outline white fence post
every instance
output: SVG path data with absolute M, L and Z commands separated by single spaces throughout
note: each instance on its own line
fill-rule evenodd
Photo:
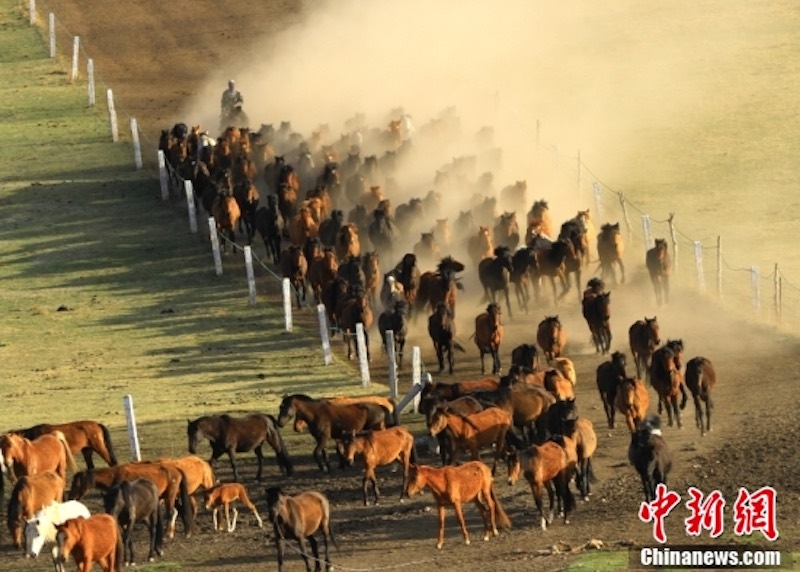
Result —
M 137 119 L 131 117 L 130 123 L 133 143 L 135 164 L 137 170 L 142 168 L 143 164 L 140 141 L 139 139 Z
M 396 401 L 398 397 L 398 389 L 397 368 L 394 335 L 393 330 L 387 330 L 385 333 L 385 338 L 388 367 L 388 377 L 390 394 L 390 398 Z
M 282 281 L 283 303 L 285 318 L 285 332 L 291 333 L 293 329 L 292 316 L 292 286 L 289 278 L 285 277 Z
M 696 270 L 696 276 L 699 292 L 704 293 L 705 291 L 705 283 L 703 261 L 702 245 L 700 241 L 694 241 L 694 251 Z
M 92 58 L 88 58 L 87 63 L 88 94 L 88 104 L 91 108 L 96 104 L 96 100 L 94 70 L 94 64 Z
M 72 83 L 77 79 L 78 75 L 79 52 L 80 48 L 80 41 L 79 36 L 74 36 L 73 43 L 73 54 L 72 59 L 71 78 Z
M 654 247 L 654 243 L 652 235 L 651 222 L 649 215 L 642 215 L 643 232 L 644 234 L 645 250 L 647 251 Z
M 29 0 L 29 21 L 30 25 L 34 25 L 35 24 L 36 16 L 36 9 L 35 0 Z
M 319 304 L 317 307 L 318 316 L 324 363 L 326 365 L 330 365 L 332 361 L 332 357 L 329 331 L 327 321 L 326 309 L 324 304 Z
M 184 183 L 185 194 L 187 203 L 187 208 L 189 220 L 190 230 L 192 234 L 196 234 L 198 230 L 197 223 L 197 218 L 195 197 L 193 189 L 193 182 L 187 179 Z M 163 188 L 162 190 L 162 198 L 163 196 Z
M 250 306 L 256 304 L 256 285 L 254 275 L 252 251 L 252 247 L 248 245 L 244 247 L 244 254 L 246 269 L 246 273 L 248 285 L 249 301 Z
M 169 197 L 169 176 L 167 171 L 165 154 L 163 150 L 159 149 L 157 152 L 157 160 L 159 172 L 159 176 L 161 195 L 163 201 L 167 201 Z
M 362 387 L 368 387 L 371 385 L 369 365 L 367 355 L 367 346 L 365 332 L 363 323 L 359 322 L 356 325 L 356 336 L 358 355 L 362 380 Z
M 130 394 L 126 394 L 123 398 L 123 404 L 126 416 L 128 436 L 132 459 L 135 463 L 141 461 L 141 458 L 139 442 L 132 397 Z
M 412 386 L 421 385 L 421 354 L 419 346 L 412 346 Z M 419 408 L 419 398 L 418 395 L 414 400 L 414 411 L 417 412 Z
M 601 185 L 596 180 L 593 184 L 594 197 L 595 201 L 595 208 L 597 215 L 597 219 L 602 222 L 604 215 L 602 204 L 602 196 Z
M 55 16 L 53 12 L 49 12 L 49 36 L 50 54 L 50 58 L 56 58 L 56 43 L 55 20 Z
M 223 272 L 220 249 L 215 220 L 213 217 L 208 217 L 209 235 L 211 242 L 216 276 L 220 276 Z
M 117 116 L 114 104 L 113 93 L 110 87 L 107 91 L 107 99 L 109 118 L 110 126 L 112 137 L 112 142 L 117 142 L 119 139 L 117 119 Z
M 751 280 L 752 305 L 754 312 L 758 312 L 761 308 L 760 295 L 760 274 L 758 266 L 751 266 L 750 274 Z

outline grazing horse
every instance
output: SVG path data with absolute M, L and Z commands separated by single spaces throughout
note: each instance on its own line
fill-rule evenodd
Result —
M 647 390 L 644 383 L 640 379 L 626 378 L 618 385 L 615 404 L 617 410 L 625 417 L 626 423 L 630 431 L 634 432 L 638 423 L 645 419 L 649 406 L 649 398 Z
M 42 472 L 50 470 L 55 471 L 65 482 L 67 467 L 74 472 L 77 468 L 69 444 L 64 434 L 58 430 L 31 440 L 15 433 L 10 433 L 0 436 L 0 469 L 11 474 L 12 481 L 23 476 L 35 475 Z
M 468 239 L 467 248 L 470 258 L 477 267 L 481 260 L 492 257 L 494 250 L 494 242 L 488 226 L 480 226 L 477 233 Z
M 504 332 L 504 328 L 501 322 L 501 309 L 499 304 L 492 303 L 487 306 L 486 311 L 475 318 L 475 332 L 474 337 L 476 345 L 480 354 L 481 364 L 481 374 L 485 373 L 484 356 L 487 352 L 492 358 L 492 374 L 499 374 L 501 371 L 501 364 L 499 352 Z
M 316 491 L 310 491 L 291 496 L 283 493 L 279 487 L 271 487 L 266 490 L 266 497 L 269 519 L 273 523 L 279 572 L 284 572 L 284 560 L 285 544 L 287 539 L 297 540 L 308 572 L 312 571 L 306 542 L 310 544 L 316 572 L 321 570 L 321 561 L 317 542 L 313 535 L 320 529 L 323 536 L 324 560 L 327 572 L 332 569 L 328 551 L 330 541 L 339 549 L 330 526 L 330 505 L 326 496 Z
M 554 237 L 554 228 L 551 216 L 550 216 L 548 203 L 544 200 L 535 201 L 527 215 L 528 233 L 532 231 L 536 234 L 543 235 L 548 238 Z
M 441 302 L 445 303 L 455 319 L 455 308 L 457 291 L 460 287 L 458 273 L 464 270 L 464 265 L 458 261 L 449 256 L 442 259 L 437 266 L 437 272 L 426 272 L 420 276 L 419 287 L 416 302 L 416 310 L 422 311 L 428 303 L 432 311 Z
M 376 506 L 379 501 L 379 493 L 375 471 L 377 467 L 392 464 L 395 460 L 403 464 L 403 478 L 400 496 L 401 500 L 404 494 L 409 472 L 410 463 L 416 463 L 416 456 L 414 446 L 414 437 L 405 427 L 396 426 L 378 431 L 349 432 L 342 435 L 342 441 L 345 459 L 352 464 L 357 454 L 363 458 L 365 473 L 362 481 L 364 506 L 368 505 L 368 483 L 371 483 Z
M 657 303 L 659 306 L 669 302 L 669 277 L 671 262 L 666 239 L 655 239 L 655 246 L 647 251 L 646 256 L 646 264 L 655 293 Z
M 238 510 L 233 506 L 233 518 L 231 519 L 230 514 L 232 503 L 238 500 L 240 502 L 253 513 L 258 523 L 258 528 L 263 528 L 263 522 L 254 503 L 252 502 L 244 485 L 240 483 L 222 483 L 204 491 L 203 496 L 203 503 L 206 509 L 212 511 L 214 530 L 221 530 L 221 523 L 218 517 L 220 510 L 224 510 L 226 528 L 227 532 L 231 532 L 235 531 L 238 514 Z
M 343 404 L 335 404 L 323 399 L 315 399 L 303 394 L 285 395 L 281 402 L 277 422 L 278 426 L 283 427 L 292 417 L 296 420 L 295 426 L 297 430 L 297 420 L 302 421 L 308 428 L 316 443 L 313 455 L 321 471 L 330 473 L 330 465 L 325 447 L 330 439 L 340 439 L 344 432 L 371 429 L 381 429 L 385 427 L 386 420 L 391 414 L 381 406 L 371 406 L 367 403 Z M 375 415 L 378 410 L 383 415 Z
M 444 370 L 444 361 L 446 353 L 449 368 L 449 372 L 452 376 L 454 365 L 454 349 L 463 352 L 467 351 L 455 340 L 456 328 L 452 313 L 444 302 L 440 302 L 429 318 L 428 325 L 428 332 L 433 343 L 439 365 L 439 374 Z
M 265 443 L 269 444 L 275 452 L 279 466 L 290 477 L 293 473 L 293 466 L 278 427 L 283 426 L 270 415 L 260 414 L 252 414 L 241 418 L 224 415 L 204 416 L 188 422 L 187 431 L 189 452 L 195 455 L 200 438 L 208 439 L 212 449 L 211 464 L 224 453 L 228 455 L 235 480 L 240 481 L 235 461 L 236 453 L 254 451 L 258 461 L 257 481 L 261 481 L 263 468 L 263 455 L 262 448 Z
M 285 222 L 278 208 L 276 195 L 271 194 L 267 196 L 267 206 L 259 208 L 256 212 L 255 219 L 255 226 L 264 241 L 267 256 L 272 258 L 275 264 L 279 264 L 281 249 L 281 243 L 285 226 Z
M 453 446 L 451 462 L 456 463 L 463 452 L 469 451 L 473 460 L 479 459 L 480 448 L 494 447 L 494 460 L 491 472 L 494 476 L 498 460 L 504 455 L 506 434 L 512 426 L 512 417 L 506 410 L 496 407 L 491 407 L 480 412 L 466 415 L 448 411 L 442 408 L 435 409 L 428 418 L 428 428 L 432 436 L 436 437 L 440 433 L 446 430 Z
M 480 510 L 484 525 L 484 541 L 499 534 L 498 527 L 508 531 L 511 527 L 511 523 L 496 494 L 493 484 L 492 474 L 487 466 L 479 461 L 471 461 L 459 466 L 449 466 L 441 468 L 411 465 L 406 493 L 410 496 L 418 493 L 426 487 L 430 489 L 437 503 L 439 526 L 436 548 L 441 549 L 444 542 L 445 520 L 445 505 L 452 505 L 460 525 L 465 544 L 471 544 L 461 505 L 465 502 L 474 501 Z
M 548 363 L 561 356 L 567 341 L 567 335 L 558 315 L 553 316 L 547 316 L 537 325 L 537 342 L 542 349 Z
M 159 491 L 153 482 L 145 478 L 139 478 L 130 481 L 124 480 L 111 487 L 103 496 L 104 510 L 116 520 L 122 532 L 124 548 L 124 566 L 135 565 L 132 535 L 134 526 L 138 522 L 144 522 L 149 530 L 149 549 L 148 560 L 152 562 L 156 554 L 163 555 L 163 537 L 164 531 L 163 518 L 160 506 Z
M 241 216 L 241 210 L 235 198 L 231 195 L 223 193 L 218 195 L 213 201 L 211 208 L 211 213 L 215 221 L 217 232 L 221 234 L 234 245 L 236 244 L 235 231 Z M 227 251 L 227 241 L 223 240 L 222 247 L 223 252 Z
M 649 372 L 651 384 L 659 395 L 658 410 L 659 416 L 662 412 L 662 407 L 666 409 L 668 416 L 668 425 L 673 427 L 673 416 L 678 428 L 682 427 L 680 411 L 686 407 L 687 395 L 680 369 L 680 363 L 677 354 L 669 344 L 655 350 L 653 354 Z M 679 391 L 682 397 L 680 407 L 678 403 L 678 395 Z
M 519 245 L 520 239 L 520 234 L 515 212 L 506 212 L 501 214 L 497 223 L 493 229 L 494 244 L 499 247 L 504 246 L 513 251 Z
M 535 345 L 531 344 L 521 344 L 513 349 L 511 355 L 511 365 L 526 368 L 532 372 L 536 372 L 539 368 L 539 364 L 538 351 Z
M 120 532 L 116 520 L 112 516 L 105 514 L 98 514 L 85 518 L 80 517 L 68 520 L 57 526 L 56 538 L 58 559 L 62 562 L 66 562 L 71 556 L 81 572 L 90 572 L 95 562 L 99 564 L 102 572 L 118 572 L 121 568 L 123 557 L 123 546 Z
M 34 440 L 42 435 L 58 431 L 62 433 L 69 444 L 71 452 L 75 456 L 80 451 L 83 455 L 88 469 L 94 468 L 93 453 L 97 453 L 110 467 L 118 463 L 112 444 L 110 433 L 106 425 L 95 421 L 83 420 L 59 424 L 41 424 L 26 429 L 12 431 L 30 440 Z
M 408 305 L 404 298 L 395 301 L 391 309 L 383 312 L 379 317 L 378 326 L 384 349 L 386 348 L 386 331 L 393 331 L 394 348 L 397 361 L 398 369 L 401 369 L 405 343 L 408 333 Z
M 7 524 L 14 547 L 19 548 L 22 543 L 23 528 L 26 522 L 33 517 L 35 513 L 53 502 L 59 502 L 63 500 L 66 483 L 64 479 L 55 472 L 49 470 L 32 475 L 26 475 L 17 480 L 11 494 L 7 507 Z
M 26 548 L 25 553 L 27 557 L 37 558 L 46 543 L 56 543 L 56 526 L 72 518 L 89 518 L 91 512 L 84 504 L 78 501 L 69 501 L 65 502 L 52 502 L 38 511 L 26 523 L 24 533 L 26 541 Z M 52 555 L 56 572 L 66 572 L 65 568 L 57 558 L 57 548 L 53 548 Z
M 632 432 L 628 453 L 629 462 L 634 466 L 641 478 L 646 504 L 656 499 L 656 489 L 658 484 L 667 485 L 667 478 L 672 466 L 672 455 L 669 447 L 661 434 L 660 419 L 656 416 L 650 416 L 638 425 L 636 430 Z
M 569 479 L 574 468 L 573 463 L 564 447 L 553 441 L 547 441 L 539 445 L 531 445 L 528 449 L 510 450 L 507 456 L 508 462 L 508 484 L 513 485 L 522 473 L 529 483 L 534 501 L 539 512 L 541 529 L 546 530 L 547 526 L 553 522 L 557 502 L 563 508 L 565 525 L 569 523 L 569 515 L 575 506 L 574 498 L 569 488 Z M 549 514 L 545 516 L 543 504 L 543 493 L 547 489 L 549 500 Z
M 697 426 L 703 436 L 707 431 L 711 431 L 711 411 L 713 407 L 711 392 L 716 382 L 716 374 L 712 362 L 704 357 L 694 357 L 686 363 L 685 383 L 691 392 L 693 397 L 695 408 L 695 417 Z M 705 403 L 705 422 L 703 418 L 703 403 Z
M 498 246 L 494 251 L 494 258 L 484 258 L 478 265 L 478 271 L 480 282 L 484 289 L 484 297 L 482 302 L 488 302 L 497 303 L 496 292 L 501 291 L 504 293 L 508 311 L 510 317 L 512 317 L 512 313 L 509 294 L 509 285 L 513 271 L 513 262 L 511 250 L 506 246 Z
M 296 304 L 298 309 L 302 307 L 301 300 L 305 303 L 306 297 L 306 281 L 308 269 L 308 262 L 301 248 L 293 244 L 288 247 L 281 253 L 280 266 L 283 277 L 289 278 L 295 293 Z
M 622 258 L 624 251 L 624 245 L 619 223 L 612 224 L 608 223 L 602 225 L 601 231 L 597 236 L 597 248 L 599 260 L 599 268 L 601 278 L 605 278 L 610 275 L 613 283 L 617 285 L 617 277 L 614 265 L 618 265 L 621 273 L 621 283 L 625 284 L 625 270 Z
M 629 331 L 629 344 L 633 356 L 637 374 L 637 378 L 644 376 L 649 376 L 650 365 L 653 353 L 660 344 L 659 326 L 656 315 L 652 319 L 645 317 L 644 320 L 639 320 L 630 326 Z
M 596 382 L 597 386 L 607 419 L 609 429 L 615 428 L 615 405 L 617 393 L 622 382 L 627 379 L 625 355 L 620 352 L 614 352 L 611 356 L 610 360 L 603 363 L 598 366 L 596 372 Z
M 609 353 L 612 336 L 609 322 L 610 318 L 610 292 L 594 293 L 591 289 L 587 289 L 584 293 L 582 303 L 582 313 L 589 327 L 596 350 L 597 354 L 604 354 Z

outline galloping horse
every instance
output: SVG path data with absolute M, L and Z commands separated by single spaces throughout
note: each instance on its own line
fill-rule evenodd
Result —
M 333 248 L 329 247 L 324 247 L 322 256 L 313 260 L 310 264 L 308 270 L 308 280 L 312 289 L 317 304 L 322 303 L 322 294 L 326 287 L 335 280 L 338 274 L 338 262 Z
M 673 416 L 678 427 L 682 427 L 680 411 L 686 407 L 687 395 L 680 369 L 680 364 L 678 356 L 671 346 L 668 344 L 654 351 L 650 368 L 650 381 L 659 396 L 658 410 L 659 416 L 662 411 L 662 406 L 666 408 L 668 416 L 668 425 L 673 426 Z M 678 401 L 678 392 L 683 396 L 679 407 Z
M 306 281 L 308 269 L 308 262 L 301 248 L 293 244 L 287 247 L 281 254 L 280 263 L 281 270 L 283 277 L 288 278 L 294 290 L 296 304 L 298 309 L 302 307 L 301 300 L 305 303 L 306 297 Z
M 476 267 L 482 259 L 492 257 L 494 250 L 494 243 L 488 226 L 480 226 L 477 233 L 468 239 L 467 248 L 470 257 Z
M 591 289 L 587 289 L 584 293 L 582 303 L 582 313 L 589 327 L 596 350 L 597 354 L 605 354 L 609 352 L 612 336 L 609 322 L 610 318 L 610 292 L 594 293 Z
M 365 290 L 357 288 L 354 293 L 353 297 L 346 301 L 341 312 L 339 324 L 344 336 L 347 348 L 347 357 L 349 361 L 353 356 L 353 346 L 355 346 L 357 357 L 359 350 L 355 339 L 357 331 L 357 323 L 363 324 L 366 352 L 366 360 L 370 361 L 369 335 L 368 330 L 371 328 L 374 318 Z
M 644 383 L 640 379 L 626 378 L 619 385 L 617 391 L 615 405 L 617 410 L 625 417 L 626 423 L 630 431 L 634 432 L 638 423 L 645 419 L 649 406 L 649 398 L 647 390 Z
M 355 224 L 351 223 L 347 223 L 340 228 L 337 234 L 335 246 L 336 257 L 342 262 L 352 257 L 358 257 L 361 253 L 361 247 L 359 237 L 359 232 Z
M 659 306 L 665 303 L 669 303 L 669 276 L 671 263 L 667 245 L 666 239 L 655 239 L 655 246 L 647 251 L 646 256 L 646 264 L 655 293 L 657 303 Z
M 457 290 L 461 287 L 456 273 L 464 271 L 464 265 L 450 256 L 442 259 L 437 266 L 437 272 L 426 272 L 420 277 L 418 294 L 416 300 L 416 310 L 423 311 L 426 305 L 430 305 L 432 311 L 441 302 L 445 303 L 454 319 Z
M 252 240 L 256 231 L 256 213 L 260 198 L 257 188 L 251 178 L 246 178 L 234 186 L 233 193 L 241 214 L 239 221 L 239 231 L 242 232 L 242 223 L 248 239 L 248 244 L 252 244 Z
M 587 500 L 590 493 L 591 483 L 594 479 L 591 460 L 597 446 L 597 437 L 592 422 L 587 418 L 579 417 L 575 398 L 563 400 L 559 400 L 548 410 L 549 418 L 554 419 L 557 426 L 555 433 L 570 437 L 575 441 L 577 462 L 576 469 L 576 483 L 583 499 Z
M 236 453 L 254 451 L 258 461 L 257 481 L 262 481 L 263 457 L 262 447 L 266 443 L 272 447 L 276 454 L 276 458 L 281 469 L 285 470 L 288 477 L 293 474 L 293 467 L 288 451 L 277 426 L 282 426 L 272 416 L 263 414 L 253 414 L 240 418 L 224 414 L 217 416 L 204 416 L 188 422 L 187 431 L 189 452 L 195 455 L 200 437 L 208 439 L 212 449 L 211 464 L 224 453 L 228 455 L 235 480 L 240 481 L 235 462 Z
M 563 326 L 559 319 L 558 315 L 553 316 L 547 316 L 541 321 L 537 327 L 537 342 L 542 349 L 548 363 L 556 358 L 561 356 L 567 341 L 567 336 Z
M 281 248 L 281 244 L 285 223 L 283 218 L 278 208 L 276 195 L 271 194 L 267 196 L 267 206 L 259 208 L 256 212 L 255 219 L 255 225 L 264 242 L 267 256 L 271 256 L 275 264 L 279 263 Z
M 474 501 L 480 510 L 484 525 L 484 541 L 499 534 L 498 527 L 507 530 L 511 528 L 511 523 L 498 498 L 494 489 L 492 475 L 488 467 L 480 461 L 471 461 L 459 466 L 449 466 L 438 469 L 434 467 L 411 465 L 409 479 L 406 489 L 408 495 L 412 496 L 425 488 L 430 488 L 437 502 L 439 526 L 436 548 L 441 549 L 444 542 L 445 518 L 445 505 L 452 505 L 460 525 L 465 544 L 471 544 L 461 505 L 465 502 Z
M 629 343 L 636 367 L 637 378 L 641 378 L 644 375 L 649 377 L 650 364 L 653 353 L 660 343 L 659 330 L 659 326 L 656 315 L 652 319 L 645 317 L 644 320 L 639 320 L 630 326 L 629 331 Z
M 672 457 L 670 449 L 661 434 L 659 417 L 651 416 L 637 426 L 636 430 L 632 433 L 628 453 L 629 462 L 635 467 L 641 478 L 646 503 L 655 500 L 657 484 L 667 485 L 667 478 L 672 466 Z
M 487 306 L 486 311 L 475 318 L 475 332 L 474 337 L 476 345 L 480 354 L 481 364 L 481 374 L 485 373 L 484 356 L 487 352 L 492 358 L 492 374 L 499 374 L 501 370 L 501 364 L 499 352 L 504 332 L 504 328 L 501 322 L 501 310 L 499 304 L 492 303 Z
M 520 234 L 515 212 L 506 212 L 501 214 L 497 223 L 493 229 L 493 236 L 495 245 L 499 246 L 504 246 L 513 251 L 519 245 L 520 239 Z
M 79 570 L 86 572 L 91 571 L 95 562 L 100 565 L 102 572 L 119 572 L 123 558 L 123 547 L 119 530 L 116 520 L 112 516 L 105 514 L 97 514 L 86 518 L 76 518 L 68 520 L 57 526 L 57 549 L 58 559 L 63 562 L 72 556 Z
M 217 232 L 222 234 L 224 238 L 228 239 L 231 243 L 235 245 L 235 231 L 241 216 L 241 210 L 235 198 L 231 195 L 222 193 L 218 195 L 213 201 L 211 208 L 211 213 L 215 221 Z M 227 250 L 227 241 L 223 239 L 222 246 L 223 253 Z
M 277 549 L 278 571 L 283 572 L 285 545 L 287 539 L 293 539 L 298 541 L 301 554 L 305 562 L 307 571 L 311 570 L 306 540 L 310 543 L 315 569 L 319 572 L 321 561 L 317 542 L 313 535 L 317 530 L 321 530 L 323 536 L 324 558 L 327 572 L 333 569 L 328 554 L 329 541 L 339 548 L 330 528 L 330 505 L 328 499 L 321 493 L 314 491 L 305 492 L 292 496 L 284 494 L 279 487 L 269 487 L 266 492 L 266 497 L 269 519 L 273 524 L 275 541 Z
M 613 283 L 617 284 L 617 277 L 615 269 L 615 265 L 619 265 L 621 276 L 621 283 L 625 284 L 625 270 L 622 258 L 624 251 L 624 246 L 619 223 L 612 224 L 608 223 L 602 225 L 601 231 L 597 236 L 597 248 L 599 260 L 599 268 L 601 278 L 605 278 L 610 275 Z
M 83 454 L 87 468 L 94 468 L 92 454 L 96 453 L 110 466 L 115 466 L 117 462 L 108 428 L 103 424 L 95 421 L 83 420 L 58 424 L 41 424 L 25 429 L 12 431 L 30 440 L 34 440 L 44 434 L 49 434 L 57 431 L 62 432 L 68 443 L 73 456 L 79 452 Z
M 158 489 L 153 482 L 145 478 L 139 478 L 130 481 L 124 480 L 115 485 L 104 494 L 103 499 L 105 512 L 115 518 L 122 532 L 124 548 L 124 566 L 135 565 L 132 535 L 134 525 L 138 522 L 144 522 L 149 530 L 149 549 L 148 560 L 152 562 L 156 554 L 163 555 L 163 540 L 164 529 Z
M 688 361 L 686 365 L 685 383 L 691 392 L 693 397 L 695 408 L 695 417 L 697 426 L 703 436 L 705 435 L 706 431 L 711 431 L 711 411 L 713 407 L 711 392 L 716 382 L 716 374 L 712 362 L 706 358 L 702 357 L 695 357 Z M 703 419 L 703 403 L 705 403 L 705 423 Z
M 607 419 L 609 429 L 615 428 L 615 403 L 618 390 L 621 383 L 627 378 L 626 367 L 626 360 L 625 355 L 620 352 L 615 352 L 611 355 L 611 359 L 599 365 L 596 372 L 596 382 L 597 386 Z
M 408 305 L 404 298 L 395 301 L 391 310 L 384 311 L 379 317 L 378 324 L 379 330 L 384 348 L 386 348 L 386 331 L 393 331 L 394 348 L 398 369 L 401 369 L 405 343 L 408 332 Z
M 455 340 L 456 328 L 452 313 L 448 307 L 444 302 L 440 302 L 429 318 L 428 325 L 428 332 L 433 343 L 439 365 L 439 374 L 444 370 L 444 361 L 446 353 L 449 368 L 449 372 L 452 376 L 454 365 L 454 349 L 465 353 L 465 349 Z
M 335 247 L 338 234 L 344 224 L 344 212 L 340 209 L 335 209 L 331 212 L 330 217 L 320 222 L 319 227 L 319 238 L 324 246 Z
M 511 281 L 511 277 L 514 270 L 513 265 L 512 253 L 508 246 L 498 246 L 494 251 L 494 258 L 484 258 L 478 265 L 478 271 L 480 282 L 484 289 L 484 297 L 482 302 L 486 302 L 497 303 L 496 292 L 501 291 L 504 293 L 510 319 L 512 316 L 509 293 L 509 285 Z
M 558 302 L 569 290 L 569 283 L 566 276 L 568 259 L 574 259 L 574 248 L 569 240 L 560 240 L 552 241 L 540 236 L 529 242 L 529 246 L 533 248 L 536 261 L 533 274 L 534 293 L 537 301 L 540 297 L 540 280 L 544 277 L 548 277 L 551 282 L 555 306 Z M 561 293 L 557 293 L 556 278 L 561 283 Z
M 527 215 L 528 233 L 533 233 L 550 238 L 554 237 L 554 228 L 552 220 L 550 216 L 548 203 L 544 200 L 535 201 Z M 529 242 L 528 237 L 525 242 Z

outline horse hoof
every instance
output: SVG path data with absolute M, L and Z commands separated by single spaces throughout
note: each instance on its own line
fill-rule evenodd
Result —
M 490 537 L 489 537 L 488 533 L 486 536 L 485 534 L 483 538 L 484 542 L 488 541 Z
M 470 545 L 471 541 L 468 539 L 465 540 L 465 545 Z
M 441 550 L 443 545 L 443 543 L 437 543 L 437 549 Z

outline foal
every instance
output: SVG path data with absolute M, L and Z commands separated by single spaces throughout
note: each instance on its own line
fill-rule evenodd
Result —
M 224 483 L 216 486 L 211 489 L 204 491 L 203 495 L 205 508 L 212 511 L 214 530 L 220 530 L 218 515 L 220 510 L 224 509 L 226 528 L 227 532 L 231 532 L 235 531 L 238 514 L 237 508 L 233 507 L 233 518 L 230 517 L 231 504 L 238 500 L 247 508 L 252 511 L 258 523 L 259 528 L 263 528 L 263 522 L 254 503 L 250 500 L 247 490 L 243 484 L 239 483 Z

